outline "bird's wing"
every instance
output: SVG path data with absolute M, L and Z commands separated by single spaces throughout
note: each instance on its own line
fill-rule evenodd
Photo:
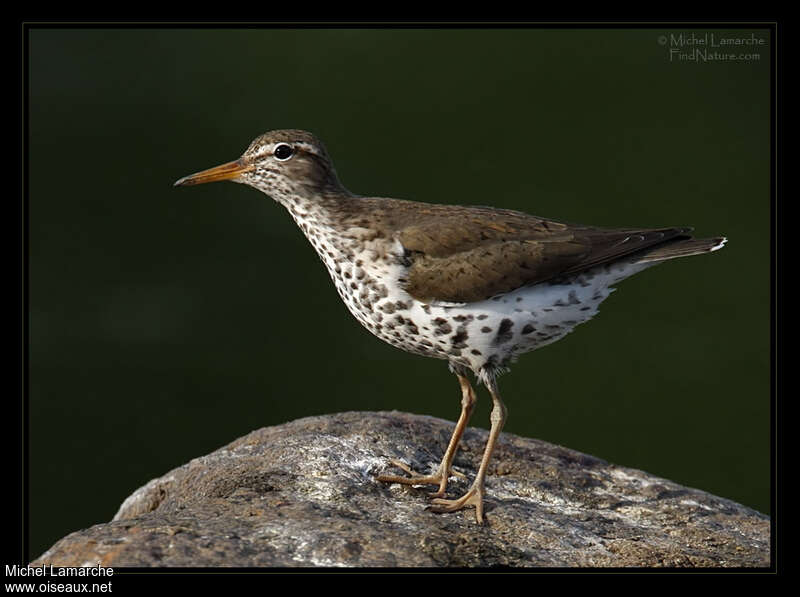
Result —
M 406 291 L 419 300 L 427 302 L 438 301 L 465 303 L 480 301 L 520 288 L 581 271 L 678 238 L 688 238 L 688 228 L 634 229 L 605 229 L 571 225 L 512 211 L 470 207 L 442 211 L 431 205 L 429 213 L 399 228 L 396 237 L 404 247 L 407 267 Z

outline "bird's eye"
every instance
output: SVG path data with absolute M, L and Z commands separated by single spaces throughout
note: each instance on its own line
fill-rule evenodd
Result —
M 280 144 L 275 147 L 273 154 L 276 159 L 283 161 L 289 159 L 293 155 L 294 151 L 290 145 L 286 144 Z

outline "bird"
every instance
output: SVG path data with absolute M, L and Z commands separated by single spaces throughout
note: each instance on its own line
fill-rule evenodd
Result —
M 255 138 L 238 159 L 179 179 L 174 186 L 186 186 L 225 180 L 252 186 L 283 206 L 317 252 L 347 309 L 368 331 L 394 347 L 418 355 L 444 360 L 461 385 L 461 412 L 440 464 L 432 474 L 417 473 L 398 459 L 390 462 L 405 474 L 377 476 L 378 482 L 437 486 L 428 509 L 438 514 L 474 507 L 476 523 L 483 524 L 487 471 L 508 414 L 498 386 L 498 379 L 520 355 L 555 342 L 597 314 L 598 308 L 621 280 L 667 260 L 716 251 L 726 243 L 726 237 L 694 238 L 690 227 L 608 228 L 567 223 L 508 209 L 421 202 L 353 194 L 342 185 L 325 146 L 313 133 L 295 129 L 272 130 Z M 455 500 L 446 498 L 448 481 L 452 475 L 464 476 L 451 467 L 477 399 L 470 375 L 487 389 L 492 401 L 489 434 L 477 473 L 466 492 Z

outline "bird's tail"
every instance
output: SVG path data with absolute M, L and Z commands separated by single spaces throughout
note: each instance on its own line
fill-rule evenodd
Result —
M 694 238 L 675 240 L 655 247 L 651 250 L 645 252 L 635 263 L 647 263 L 694 255 L 716 251 L 724 246 L 727 241 L 726 237 L 715 237 L 717 238 L 695 239 Z

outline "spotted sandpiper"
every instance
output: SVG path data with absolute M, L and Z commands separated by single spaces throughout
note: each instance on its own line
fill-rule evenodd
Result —
M 389 483 L 438 485 L 430 510 L 447 513 L 474 505 L 478 523 L 482 523 L 487 468 L 507 414 L 498 389 L 497 377 L 520 355 L 556 341 L 594 316 L 617 282 L 664 260 L 715 251 L 727 241 L 722 237 L 694 239 L 687 227 L 608 229 L 564 223 L 505 209 L 434 204 L 354 195 L 341 185 L 324 145 L 312 134 L 299 130 L 276 130 L 257 137 L 239 159 L 180 179 L 174 185 L 181 186 L 225 180 L 246 184 L 261 191 L 285 207 L 319 254 L 348 310 L 372 333 L 393 346 L 415 354 L 446 360 L 461 386 L 461 413 L 438 469 L 431 475 L 418 474 L 400 462 L 393 463 L 409 475 L 379 475 L 378 480 Z M 452 462 L 477 398 L 467 374 L 471 373 L 487 387 L 493 401 L 490 433 L 476 477 L 465 494 L 457 499 L 444 499 Z

